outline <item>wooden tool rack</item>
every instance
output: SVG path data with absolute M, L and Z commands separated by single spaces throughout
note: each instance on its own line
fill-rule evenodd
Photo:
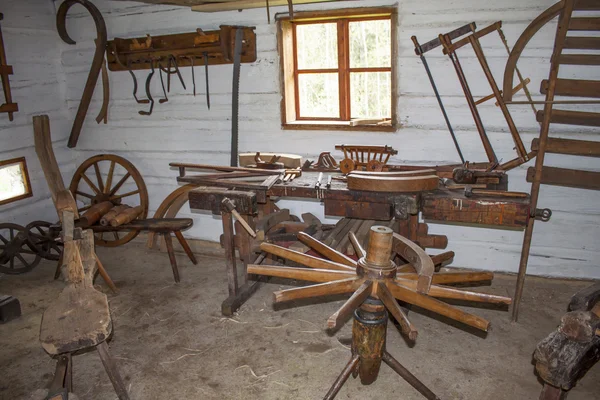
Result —
M 220 206 L 222 198 L 229 198 L 235 203 L 237 211 L 253 230 L 265 230 L 256 224 L 278 224 L 283 217 L 275 205 L 275 201 L 280 198 L 317 199 L 323 202 L 326 215 L 382 221 L 398 220 L 399 226 L 398 233 L 425 248 L 445 248 L 448 240 L 445 236 L 428 234 L 427 224 L 419 222 L 419 215 L 433 222 L 458 223 L 502 229 L 525 230 L 529 217 L 529 196 L 511 197 L 499 195 L 466 197 L 461 192 L 445 189 L 416 193 L 386 193 L 349 190 L 344 182 L 332 180 L 330 187 L 314 188 L 318 173 L 304 172 L 301 176 L 290 182 L 273 183 L 269 188 L 255 189 L 241 188 L 233 184 L 223 187 L 204 187 L 200 190 L 189 192 L 190 208 L 194 210 L 209 210 L 215 215 L 223 215 L 223 229 L 222 244 L 225 249 L 229 289 L 229 298 L 223 302 L 222 311 L 225 315 L 230 315 L 245 302 L 260 285 L 260 281 L 249 283 L 246 271 L 248 264 L 260 264 L 265 257 L 258 248 L 264 237 L 253 238 L 238 220 L 234 223 L 230 212 Z M 194 183 L 194 176 L 178 177 L 178 182 Z M 239 268 L 236 264 L 236 248 L 243 263 Z M 205 178 L 200 177 L 199 184 L 207 182 Z

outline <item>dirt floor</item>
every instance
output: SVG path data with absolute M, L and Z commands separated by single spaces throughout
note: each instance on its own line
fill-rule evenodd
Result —
M 148 250 L 136 242 L 116 249 L 99 248 L 97 252 L 121 291 L 115 296 L 99 277 L 95 287 L 108 294 L 114 327 L 110 348 L 132 399 L 318 399 L 323 397 L 350 357 L 348 345 L 351 332 L 351 320 L 336 334 L 325 331 L 325 321 L 343 302 L 342 298 L 316 303 L 293 304 L 273 309 L 271 292 L 290 283 L 279 281 L 264 285 L 232 319 L 220 315 L 220 305 L 228 293 L 223 258 L 199 256 L 199 265 L 193 266 L 182 253 L 178 255 L 182 282 L 175 285 L 166 254 Z M 493 326 L 485 336 L 416 310 L 408 316 L 420 331 L 415 345 L 408 345 L 393 324 L 389 324 L 387 350 L 443 399 L 537 399 L 541 386 L 534 374 L 532 353 L 537 343 L 556 327 L 572 294 L 590 282 L 530 278 L 527 282 L 518 324 L 512 324 L 507 310 L 479 308 L 464 308 L 490 320 Z M 21 276 L 0 275 L 0 292 L 18 297 L 22 304 L 23 317 L 0 326 L 0 399 L 27 398 L 31 392 L 47 385 L 53 374 L 54 362 L 42 349 L 38 340 L 40 321 L 44 310 L 64 286 L 62 281 L 53 281 L 54 263 L 43 261 L 36 270 Z M 80 399 L 117 399 L 96 351 L 74 356 L 74 390 Z M 377 382 L 363 387 L 358 380 L 349 380 L 336 398 L 422 399 L 421 395 L 384 365 Z M 569 395 L 569 400 L 600 399 L 600 369 L 597 365 Z M 492 286 L 475 290 L 511 296 L 515 277 L 497 275 Z

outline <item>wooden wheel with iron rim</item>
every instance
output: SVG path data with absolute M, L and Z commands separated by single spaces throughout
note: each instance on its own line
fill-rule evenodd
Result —
M 383 166 L 385 165 L 381 162 L 377 160 L 370 160 L 367 164 L 366 169 L 367 171 L 372 172 L 379 172 L 383 171 Z
M 350 158 L 346 158 L 340 162 L 339 166 L 342 173 L 347 174 L 355 170 L 356 169 L 356 165 L 354 161 Z
M 34 221 L 25 226 L 25 231 L 30 244 L 35 248 L 36 253 L 40 255 L 44 259 L 56 261 L 60 260 L 63 250 L 63 244 L 56 240 L 60 234 L 60 228 L 54 227 L 51 223 L 44 221 Z
M 30 271 L 38 265 L 41 259 L 40 255 L 36 253 L 35 249 L 28 240 L 26 232 L 23 226 L 11 223 L 2 223 L 0 226 L 0 273 L 15 275 L 25 273 Z
M 69 188 L 78 204 L 78 212 L 83 212 L 93 205 L 106 201 L 110 201 L 115 205 L 126 204 L 130 206 L 142 206 L 143 210 L 137 219 L 145 219 L 148 214 L 148 195 L 145 183 L 140 173 L 131 162 L 119 156 L 107 154 L 100 154 L 87 159 L 75 172 Z M 104 232 L 95 234 L 95 244 L 99 246 L 114 247 L 127 243 L 138 235 L 139 231 L 130 231 L 128 232 Z

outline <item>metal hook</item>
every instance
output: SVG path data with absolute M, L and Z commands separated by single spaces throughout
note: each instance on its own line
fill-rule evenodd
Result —
M 160 99 L 159 98 L 159 103 L 163 104 L 164 103 L 169 101 L 165 87 L 162 74 L 162 66 L 160 62 L 158 64 L 159 71 L 159 75 L 162 88 L 164 96 L 164 98 Z
M 146 80 L 145 86 L 146 94 L 150 103 L 150 107 L 149 111 L 139 111 L 139 114 L 148 116 L 152 114 L 154 104 L 154 100 L 151 95 L 150 89 L 151 79 L 155 72 L 154 64 L 155 60 L 151 60 L 150 62 L 151 70 Z

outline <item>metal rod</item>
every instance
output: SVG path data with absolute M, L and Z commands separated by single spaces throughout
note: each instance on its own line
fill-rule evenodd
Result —
M 325 396 L 323 400 L 333 400 L 337 394 L 349 377 L 352 372 L 358 364 L 360 359 L 358 355 L 354 355 L 347 364 L 330 389 Z
M 445 108 L 438 91 L 436 84 L 429 67 L 426 59 L 423 54 L 421 47 L 418 42 L 416 36 L 412 36 L 412 39 L 415 45 L 416 49 L 418 48 L 418 54 L 422 62 L 432 87 L 438 103 L 451 136 L 462 163 L 464 164 L 465 160 L 462 153 L 448 116 L 446 112 Z
M 383 352 L 382 360 L 399 375 L 418 391 L 425 397 L 429 400 L 442 400 L 436 395 L 426 386 L 417 378 L 386 351 Z

